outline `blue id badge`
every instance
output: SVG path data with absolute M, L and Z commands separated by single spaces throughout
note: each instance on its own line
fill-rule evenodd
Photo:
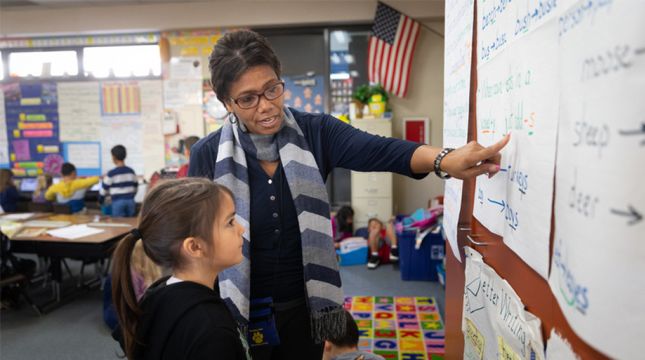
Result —
M 280 341 L 276 325 L 272 298 L 253 299 L 251 302 L 250 321 L 248 330 L 249 344 L 252 347 L 268 345 L 272 346 L 276 346 L 280 344 Z

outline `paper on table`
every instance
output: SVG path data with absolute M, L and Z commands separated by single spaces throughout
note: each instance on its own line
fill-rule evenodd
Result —
M 645 272 L 645 188 L 642 181 L 645 176 L 645 103 L 642 98 L 645 85 L 645 23 L 642 16 L 645 12 L 645 2 L 641 1 L 578 2 L 562 15 L 560 34 L 561 91 L 555 205 L 555 228 L 552 263 L 549 282 L 553 293 L 570 326 L 580 338 L 609 357 L 620 359 L 642 359 L 645 334 L 643 303 L 645 296 L 645 282 L 642 277 Z
M 24 226 L 29 227 L 40 227 L 57 228 L 67 226 L 71 224 L 71 222 L 67 221 L 42 220 L 32 220 L 24 223 Z
M 124 223 L 116 223 L 98 222 L 93 222 L 85 224 L 89 226 L 100 227 L 132 227 L 131 225 Z
M 84 224 L 80 225 L 74 225 L 67 227 L 57 229 L 48 231 L 48 235 L 49 234 L 53 236 L 71 240 L 93 235 L 103 232 L 105 231 L 101 229 L 91 228 Z
M 444 79 L 444 111 L 443 146 L 456 148 L 467 144 L 469 107 L 471 62 L 474 9 L 474 0 L 460 0 L 458 1 L 446 1 L 445 7 L 446 19 L 446 37 Z M 445 182 L 443 228 L 446 236 L 455 257 L 461 261 L 457 239 L 457 231 L 461 205 L 463 181 L 456 179 L 450 179 Z
M 14 214 L 10 214 L 4 215 L 0 218 L 3 220 L 25 220 L 30 218 L 35 215 L 33 214 L 35 213 L 16 213 Z
M 541 320 L 525 310 L 524 304 L 509 283 L 500 277 L 491 267 L 484 263 L 481 254 L 469 247 L 465 247 L 466 261 L 463 317 L 462 322 L 462 331 L 464 335 L 464 358 L 469 360 L 496 359 L 532 359 L 539 360 L 544 359 L 543 344 L 541 332 Z
M 546 360 L 580 360 L 579 356 L 572 351 L 571 345 L 556 332 L 554 328 L 553 330 L 552 328 L 549 340 L 547 341 L 546 356 Z

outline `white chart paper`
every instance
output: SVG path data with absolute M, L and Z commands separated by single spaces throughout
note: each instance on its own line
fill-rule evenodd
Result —
M 83 169 L 96 169 L 100 168 L 101 162 L 101 148 L 100 143 L 96 142 L 97 143 L 73 143 L 67 144 L 67 161 L 73 164 L 78 168 Z
M 645 188 L 642 181 L 645 176 L 645 29 L 645 3 L 641 1 L 607 1 L 597 2 L 581 1 L 566 10 L 561 16 L 559 30 L 561 74 L 560 117 L 557 164 L 554 244 L 550 278 L 551 289 L 570 325 L 583 340 L 609 357 L 621 359 L 643 359 L 643 339 L 645 335 L 645 312 L 642 307 L 645 296 L 645 281 L 641 278 L 645 272 Z
M 544 360 L 543 345 L 540 327 L 541 320 L 525 310 L 521 300 L 510 285 L 503 279 L 489 266 L 484 263 L 481 254 L 469 247 L 465 247 L 466 259 L 464 299 L 462 330 L 464 336 L 464 359 L 470 360 L 497 359 L 533 359 Z
M 553 19 L 510 46 L 493 60 L 478 69 L 477 116 L 477 138 L 482 145 L 487 146 L 499 141 L 506 133 L 511 133 L 511 140 L 502 153 L 501 171 L 491 179 L 484 175 L 477 178 L 473 213 L 476 218 L 491 231 L 504 237 L 504 243 L 520 256 L 524 261 L 544 278 L 548 278 L 550 228 L 558 117 L 558 111 L 557 20 Z
M 455 148 L 462 146 L 467 143 L 469 109 L 470 81 L 474 9 L 474 0 L 446 1 L 446 27 L 444 81 L 444 113 L 443 146 Z M 461 261 L 457 239 L 457 232 L 462 196 L 463 180 L 450 179 L 445 182 L 443 225 L 446 236 L 455 257 Z
M 100 136 L 99 132 L 101 123 L 101 102 L 98 82 L 60 82 L 57 84 L 58 98 L 58 108 L 60 132 L 60 140 L 64 142 L 73 141 L 100 141 Z
M 563 338 L 553 329 L 552 329 L 549 340 L 547 341 L 546 354 L 546 360 L 581 360 L 574 352 L 567 340 Z

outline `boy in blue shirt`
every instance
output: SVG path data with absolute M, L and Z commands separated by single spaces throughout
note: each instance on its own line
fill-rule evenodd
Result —
M 137 177 L 133 169 L 125 165 L 126 149 L 123 145 L 116 145 L 111 149 L 112 159 L 116 167 L 108 172 L 103 181 L 101 191 L 102 196 L 110 195 L 112 202 L 112 216 L 117 217 L 131 217 L 135 216 L 136 206 L 134 199 L 137 192 L 138 184 Z

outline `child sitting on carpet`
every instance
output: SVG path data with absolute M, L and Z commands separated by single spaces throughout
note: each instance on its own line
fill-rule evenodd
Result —
M 381 259 L 379 255 L 381 249 L 384 247 L 390 245 L 389 258 L 390 262 L 398 262 L 399 258 L 397 239 L 394 229 L 394 219 L 391 219 L 388 223 L 386 227 L 383 224 L 378 218 L 371 218 L 368 222 L 368 242 L 370 250 L 370 255 L 367 265 L 368 269 L 375 269 L 380 265 Z

